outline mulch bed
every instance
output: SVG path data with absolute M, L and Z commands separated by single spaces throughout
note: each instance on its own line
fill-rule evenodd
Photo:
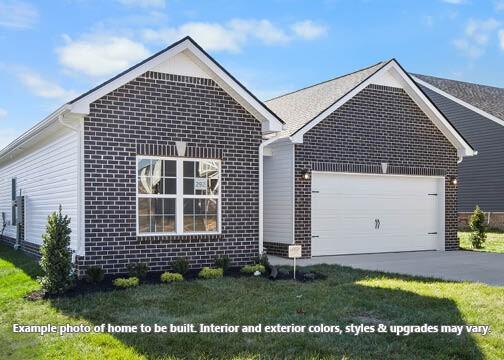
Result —
M 38 290 L 23 296 L 27 300 L 34 301 L 44 299 L 67 297 L 73 297 L 86 294 L 98 292 L 105 292 L 117 290 L 122 290 L 124 289 L 113 285 L 113 281 L 119 277 L 128 277 L 128 274 L 115 274 L 113 275 L 105 275 L 103 281 L 96 283 L 90 283 L 84 279 L 80 279 L 76 281 L 75 286 L 63 294 L 54 295 L 45 293 L 43 290 Z M 301 282 L 307 282 L 326 279 L 326 275 L 316 272 L 301 270 L 296 270 L 296 281 Z M 293 273 L 292 268 L 282 267 L 278 267 L 276 272 L 276 276 L 272 278 L 271 274 L 260 276 L 274 281 L 293 280 Z M 160 281 L 161 272 L 149 272 L 146 277 L 140 280 L 140 285 L 147 284 L 166 284 Z M 230 267 L 223 276 L 236 278 L 243 277 L 252 277 L 253 275 L 241 273 L 239 267 Z M 198 279 L 198 274 L 200 270 L 190 270 L 184 276 L 184 281 L 193 281 Z

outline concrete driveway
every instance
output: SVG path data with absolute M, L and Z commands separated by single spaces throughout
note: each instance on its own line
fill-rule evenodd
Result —
M 481 282 L 487 284 L 504 286 L 504 254 L 464 251 L 422 251 L 418 252 L 388 253 L 355 255 L 323 256 L 297 260 L 297 264 L 301 266 L 320 264 L 334 264 L 369 270 L 376 270 L 386 272 L 437 278 L 448 280 Z M 269 255 L 270 263 L 278 265 L 292 265 L 292 260 Z

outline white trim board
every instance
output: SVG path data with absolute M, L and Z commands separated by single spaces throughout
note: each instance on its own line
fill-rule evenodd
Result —
M 504 126 L 504 120 L 501 119 L 491 114 L 460 99 L 436 87 L 429 83 L 414 76 L 412 76 L 415 82 L 451 100 L 484 117 L 499 124 L 499 125 Z
M 431 120 L 452 144 L 457 148 L 459 157 L 476 155 L 477 153 L 462 137 L 446 118 L 424 94 L 397 62 L 395 59 L 391 60 L 333 104 L 290 136 L 291 140 L 296 143 L 303 143 L 303 135 L 351 99 L 366 87 L 387 72 L 395 79 L 414 101 Z

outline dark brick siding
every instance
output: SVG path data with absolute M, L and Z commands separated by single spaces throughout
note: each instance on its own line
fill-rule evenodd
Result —
M 374 85 L 370 85 L 332 114 L 305 134 L 303 144 L 295 144 L 295 243 L 303 245 L 303 256 L 311 256 L 311 181 L 302 179 L 302 169 L 313 169 L 315 165 L 321 167 L 325 165 L 342 168 L 357 164 L 362 166 L 353 166 L 354 169 L 365 168 L 381 170 L 380 163 L 385 162 L 397 173 L 422 173 L 421 169 L 425 169 L 424 174 L 434 174 L 457 175 L 457 152 L 455 148 L 402 89 Z M 445 180 L 445 199 L 445 248 L 449 250 L 458 249 L 456 201 L 456 187 Z
M 261 142 L 261 124 L 212 80 L 148 72 L 93 103 L 84 124 L 85 191 L 85 257 L 78 258 L 78 267 L 81 275 L 86 266 L 100 265 L 109 273 L 122 273 L 129 262 L 146 262 L 153 271 L 167 270 L 175 257 L 187 256 L 193 268 L 211 264 L 217 255 L 226 254 L 231 257 L 233 266 L 245 264 L 258 253 L 258 149 Z M 200 156 L 206 158 L 218 158 L 222 160 L 222 234 L 207 236 L 172 236 L 149 238 L 136 236 L 136 173 L 136 155 L 159 155 L 176 156 L 175 141 L 187 141 L 187 156 Z

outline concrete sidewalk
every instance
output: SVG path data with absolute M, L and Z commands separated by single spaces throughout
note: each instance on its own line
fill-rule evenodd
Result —
M 504 254 L 464 251 L 423 251 L 419 252 L 387 253 L 354 255 L 323 256 L 297 260 L 298 266 L 305 266 L 319 264 L 334 264 L 368 270 L 374 270 L 386 272 L 437 278 L 448 280 L 481 282 L 487 284 L 504 286 Z M 292 260 L 269 255 L 270 262 L 275 265 L 292 265 Z

